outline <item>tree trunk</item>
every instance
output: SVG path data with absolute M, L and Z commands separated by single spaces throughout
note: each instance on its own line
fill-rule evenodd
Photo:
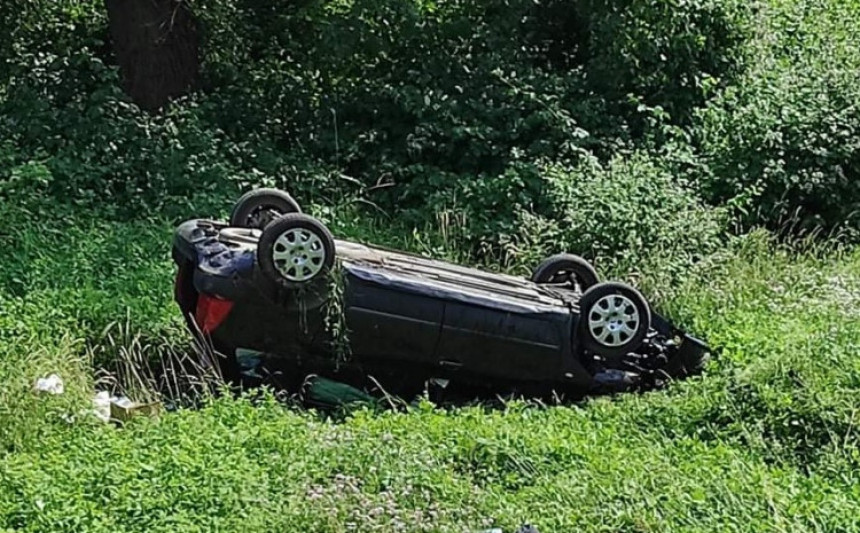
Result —
M 199 75 L 198 35 L 195 21 L 183 0 L 105 0 L 114 49 L 122 76 L 124 90 L 140 108 L 152 111 L 159 109 L 171 98 L 184 94 L 196 86 Z

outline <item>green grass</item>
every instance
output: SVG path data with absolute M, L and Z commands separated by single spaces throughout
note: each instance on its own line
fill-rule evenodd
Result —
M 207 89 L 151 117 L 127 103 L 101 41 L 107 30 L 102 2 L 39 2 L 2 19 L 10 46 L 0 46 L 0 374 L 0 532 L 244 531 L 467 531 L 532 522 L 543 532 L 782 531 L 860 531 L 860 248 L 837 244 L 857 237 L 858 102 L 857 1 L 765 0 L 758 2 L 628 2 L 570 11 L 564 2 L 421 2 L 419 11 L 398 0 L 320 3 L 256 17 L 250 3 L 198 2 L 195 10 L 208 28 L 203 69 Z M 480 404 L 443 410 L 423 400 L 403 412 L 363 410 L 332 418 L 277 401 L 271 391 L 199 399 L 202 404 L 116 427 L 88 414 L 92 396 L 118 362 L 183 353 L 191 341 L 172 299 L 171 233 L 175 216 L 226 215 L 234 193 L 251 185 L 284 186 L 339 236 L 525 276 L 548 253 L 578 251 L 593 258 L 604 277 L 632 281 L 662 312 L 718 349 L 703 375 L 656 391 L 548 406 L 517 399 L 498 409 Z M 735 237 L 757 223 L 838 229 L 842 236 L 784 244 L 764 231 Z M 47 397 L 32 390 L 36 379 L 53 373 L 65 379 L 65 394 Z M 366 204 L 378 201 L 391 217 Z
M 0 236 L 7 251 L 0 288 L 0 531 L 466 531 L 493 524 L 510 528 L 528 520 L 544 531 L 860 531 L 860 469 L 856 429 L 860 372 L 860 250 L 812 245 L 789 250 L 761 232 L 737 239 L 687 272 L 681 286 L 668 286 L 659 272 L 638 273 L 639 281 L 672 317 L 721 350 L 703 377 L 675 383 L 666 390 L 596 399 L 568 407 L 511 402 L 503 410 L 477 406 L 443 410 L 424 402 L 405 413 L 360 411 L 338 421 L 280 404 L 269 396 L 210 400 L 204 408 L 170 413 L 157 420 L 138 420 L 121 428 L 101 424 L 83 413 L 95 384 L 86 346 L 104 344 L 103 329 L 113 321 L 125 321 L 148 340 L 180 345 L 186 338 L 171 300 L 170 225 L 165 221 L 108 223 L 82 213 L 71 219 L 48 221 Z M 345 217 L 335 233 L 446 255 L 453 249 L 431 231 L 407 237 L 381 224 L 363 227 Z M 57 371 L 65 378 L 67 393 L 56 398 L 32 393 L 35 378 Z M 23 217 L 19 209 L 8 209 L 10 217 Z

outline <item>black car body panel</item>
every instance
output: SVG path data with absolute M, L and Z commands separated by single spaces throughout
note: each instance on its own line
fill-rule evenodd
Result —
M 288 291 L 262 277 L 254 261 L 259 230 L 229 228 L 226 224 L 208 220 L 191 220 L 176 228 L 172 254 L 179 267 L 176 297 L 192 328 L 209 336 L 216 350 L 229 356 L 241 348 L 288 359 L 318 371 L 344 364 L 382 375 L 389 370 L 422 378 L 433 377 L 463 379 L 479 383 L 526 383 L 583 390 L 593 389 L 599 370 L 576 343 L 579 313 L 576 292 L 505 275 L 489 273 L 418 256 L 340 240 L 335 241 L 343 289 L 339 304 L 347 327 L 348 356 L 336 357 L 330 333 L 332 281 L 314 282 L 305 291 Z M 704 344 L 675 330 L 664 318 L 654 314 L 652 337 L 662 339 L 648 349 L 673 356 L 708 351 Z M 223 316 L 210 320 L 213 308 L 226 309 Z

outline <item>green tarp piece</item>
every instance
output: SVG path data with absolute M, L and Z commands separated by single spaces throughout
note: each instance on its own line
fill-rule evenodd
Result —
M 308 378 L 303 388 L 305 400 L 318 406 L 330 408 L 336 408 L 358 403 L 375 404 L 376 399 L 372 396 L 356 388 L 346 384 L 317 376 L 313 376 Z

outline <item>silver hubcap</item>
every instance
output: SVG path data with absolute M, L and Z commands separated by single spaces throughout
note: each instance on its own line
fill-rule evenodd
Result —
M 638 329 L 640 322 L 640 317 L 635 305 L 630 299 L 622 295 L 615 294 L 602 297 L 593 305 L 589 313 L 588 322 L 589 330 L 593 338 L 602 345 L 609 347 L 618 347 L 629 341 Z
M 310 230 L 303 228 L 294 228 L 285 231 L 275 241 L 273 256 L 275 266 L 281 275 L 289 281 L 299 282 L 308 281 L 318 274 L 324 267 L 326 256 L 326 252 L 321 239 Z

